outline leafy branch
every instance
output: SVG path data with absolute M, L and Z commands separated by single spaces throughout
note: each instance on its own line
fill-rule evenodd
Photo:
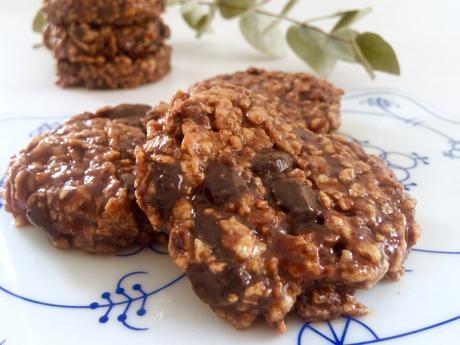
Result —
M 353 24 L 365 16 L 370 12 L 370 8 L 359 10 L 351 10 L 334 13 L 326 16 L 312 18 L 302 21 L 288 16 L 299 0 L 288 0 L 279 13 L 268 11 L 264 6 L 271 0 L 169 0 L 168 5 L 177 5 L 181 7 L 182 16 L 188 25 L 197 32 L 197 38 L 210 31 L 212 22 L 218 12 L 225 19 L 239 18 L 239 28 L 246 41 L 256 49 L 269 56 L 279 58 L 286 56 L 288 47 L 320 76 L 326 77 L 332 72 L 338 60 L 361 65 L 372 79 L 375 78 L 375 71 L 381 71 L 393 74 L 400 75 L 400 69 L 397 57 L 391 45 L 377 34 L 369 32 L 361 33 L 351 28 Z M 331 30 L 327 31 L 313 24 L 325 20 L 337 20 Z M 291 23 L 285 34 L 280 26 L 282 21 Z

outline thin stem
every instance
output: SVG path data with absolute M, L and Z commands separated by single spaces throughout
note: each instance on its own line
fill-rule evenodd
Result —
M 305 23 L 310 23 L 318 21 L 330 19 L 335 18 L 343 14 L 339 12 L 340 13 L 336 13 L 328 15 L 320 16 L 311 18 L 305 21 Z
M 263 30 L 262 35 L 266 34 L 269 31 L 275 27 L 289 14 L 291 10 L 295 7 L 298 0 L 288 0 L 288 1 L 285 5 L 280 13 L 278 18 L 272 21 L 273 22 L 269 25 Z
M 279 18 L 279 15 L 259 8 L 257 7 L 261 4 L 266 2 L 268 1 L 264 1 L 261 3 L 255 4 L 254 6 L 247 10 L 249 11 L 253 11 L 256 13 L 266 16 L 274 18 Z M 299 21 L 289 17 L 284 17 L 284 19 L 295 24 L 299 25 L 303 25 L 303 23 Z M 214 2 L 202 1 L 201 1 L 197 3 L 200 5 L 211 6 L 215 3 Z M 224 5 L 220 4 L 219 7 L 229 9 L 238 10 L 241 8 L 237 7 Z
M 275 18 L 279 18 L 279 15 L 268 11 L 263 9 L 257 8 L 255 11 L 256 13 L 270 17 Z M 305 24 L 293 18 L 288 16 L 284 16 L 283 19 L 294 24 L 300 25 L 304 25 Z
M 336 41 L 352 45 L 349 41 L 325 32 L 321 29 L 317 27 L 313 26 L 307 24 L 307 22 L 302 22 L 293 18 L 285 15 L 282 19 L 292 23 L 312 30 L 322 34 Z M 250 9 L 255 13 L 269 17 L 276 18 L 281 18 L 278 14 L 270 12 L 264 9 L 256 7 Z M 208 6 L 213 6 L 214 2 L 201 1 L 197 4 Z M 229 9 L 239 9 L 238 7 L 218 5 L 221 7 Z

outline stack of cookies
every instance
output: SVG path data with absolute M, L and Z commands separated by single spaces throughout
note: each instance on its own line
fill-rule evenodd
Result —
M 105 89 L 130 88 L 158 80 L 170 71 L 171 48 L 163 42 L 169 37 L 169 29 L 163 22 L 159 16 L 164 9 L 164 0 L 45 0 L 43 11 L 47 19 L 47 24 L 44 30 L 44 43 L 53 53 L 57 61 L 58 84 L 63 87 L 75 87 L 80 86 L 88 88 Z

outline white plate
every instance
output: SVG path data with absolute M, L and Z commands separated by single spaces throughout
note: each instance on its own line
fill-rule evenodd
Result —
M 371 290 L 358 293 L 358 298 L 373 310 L 369 315 L 359 319 L 342 318 L 330 323 L 304 324 L 294 317 L 288 320 L 288 333 L 279 337 L 261 322 L 246 331 L 237 331 L 214 315 L 193 293 L 189 283 L 158 248 L 134 249 L 123 256 L 97 256 L 52 248 L 41 233 L 30 228 L 15 230 L 10 214 L 0 210 L 0 344 L 12 345 L 135 344 L 293 344 L 367 344 L 385 342 L 392 344 L 457 344 L 460 331 L 460 302 L 457 291 L 460 281 L 458 266 L 460 262 L 460 232 L 458 227 L 460 184 L 460 119 L 441 113 L 429 106 L 398 93 L 385 91 L 370 91 L 346 96 L 343 106 L 343 125 L 339 131 L 360 142 L 368 151 L 381 156 L 392 167 L 403 184 L 418 200 L 417 217 L 422 229 L 421 240 L 407 262 L 408 274 L 399 282 L 383 282 Z M 24 146 L 30 135 L 54 126 L 69 114 L 24 112 L 0 116 L 0 168 L 6 168 L 9 156 Z

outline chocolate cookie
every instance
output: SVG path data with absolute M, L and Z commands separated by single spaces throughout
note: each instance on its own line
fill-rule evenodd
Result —
M 133 88 L 147 83 L 156 81 L 168 74 L 171 68 L 170 62 L 171 54 L 171 49 L 168 45 L 161 44 L 155 53 L 141 58 L 133 59 L 127 56 L 117 56 L 112 60 L 102 63 L 94 63 L 90 64 L 82 63 L 73 63 L 67 60 L 59 60 L 57 64 L 58 74 L 58 84 L 63 87 L 84 87 L 94 89 L 106 89 Z
M 238 86 L 221 83 L 208 88 L 203 84 L 189 94 L 178 92 L 163 117 L 148 123 L 147 144 L 136 149 L 136 198 L 156 231 L 170 231 L 169 252 L 176 265 L 187 274 L 197 295 L 220 316 L 239 328 L 249 327 L 258 316 L 263 317 L 270 326 L 281 332 L 285 331 L 285 316 L 294 309 L 304 321 L 327 320 L 342 315 L 361 315 L 368 310 L 354 299 L 354 290 L 370 288 L 384 277 L 398 278 L 404 273 L 403 262 L 418 237 L 418 228 L 414 220 L 415 203 L 382 160 L 375 156 L 365 154 L 359 146 L 337 135 L 323 135 L 292 126 L 265 97 Z
M 136 23 L 142 23 L 155 18 L 163 12 L 165 4 L 165 0 L 45 0 L 43 9 L 47 17 L 47 21 L 59 25 L 66 25 L 76 23 L 89 23 L 102 25 L 106 24 L 115 25 L 130 25 Z
M 112 59 L 119 55 L 125 55 L 131 58 L 141 58 L 155 53 L 159 48 L 165 39 L 169 37 L 169 28 L 159 19 L 146 23 L 128 26 L 113 26 L 107 25 L 101 26 L 97 26 L 86 23 L 77 23 L 66 26 L 60 26 L 52 24 L 47 24 L 44 31 L 44 40 L 45 44 L 53 53 L 56 59 L 64 59 L 74 63 L 104 63 L 108 60 Z
M 73 247 L 96 253 L 109 253 L 132 244 L 145 244 L 157 237 L 144 215 L 134 201 L 134 147 L 144 143 L 145 135 L 140 119 L 151 107 L 142 105 L 123 105 L 115 108 L 105 108 L 96 114 L 86 113 L 73 117 L 58 128 L 36 137 L 16 156 L 12 158 L 8 169 L 4 193 L 5 209 L 14 215 L 17 226 L 32 224 L 48 234 L 54 246 L 62 248 Z
M 247 71 L 221 75 L 199 83 L 204 85 L 215 82 L 227 82 L 247 88 L 263 95 L 275 106 L 278 111 L 284 115 L 284 119 L 289 123 L 293 123 L 297 126 L 302 126 L 318 133 L 327 133 L 335 131 L 340 126 L 340 102 L 343 91 L 335 87 L 327 81 L 319 79 L 312 75 L 307 73 L 289 73 L 278 71 L 267 71 L 257 68 L 249 68 Z

